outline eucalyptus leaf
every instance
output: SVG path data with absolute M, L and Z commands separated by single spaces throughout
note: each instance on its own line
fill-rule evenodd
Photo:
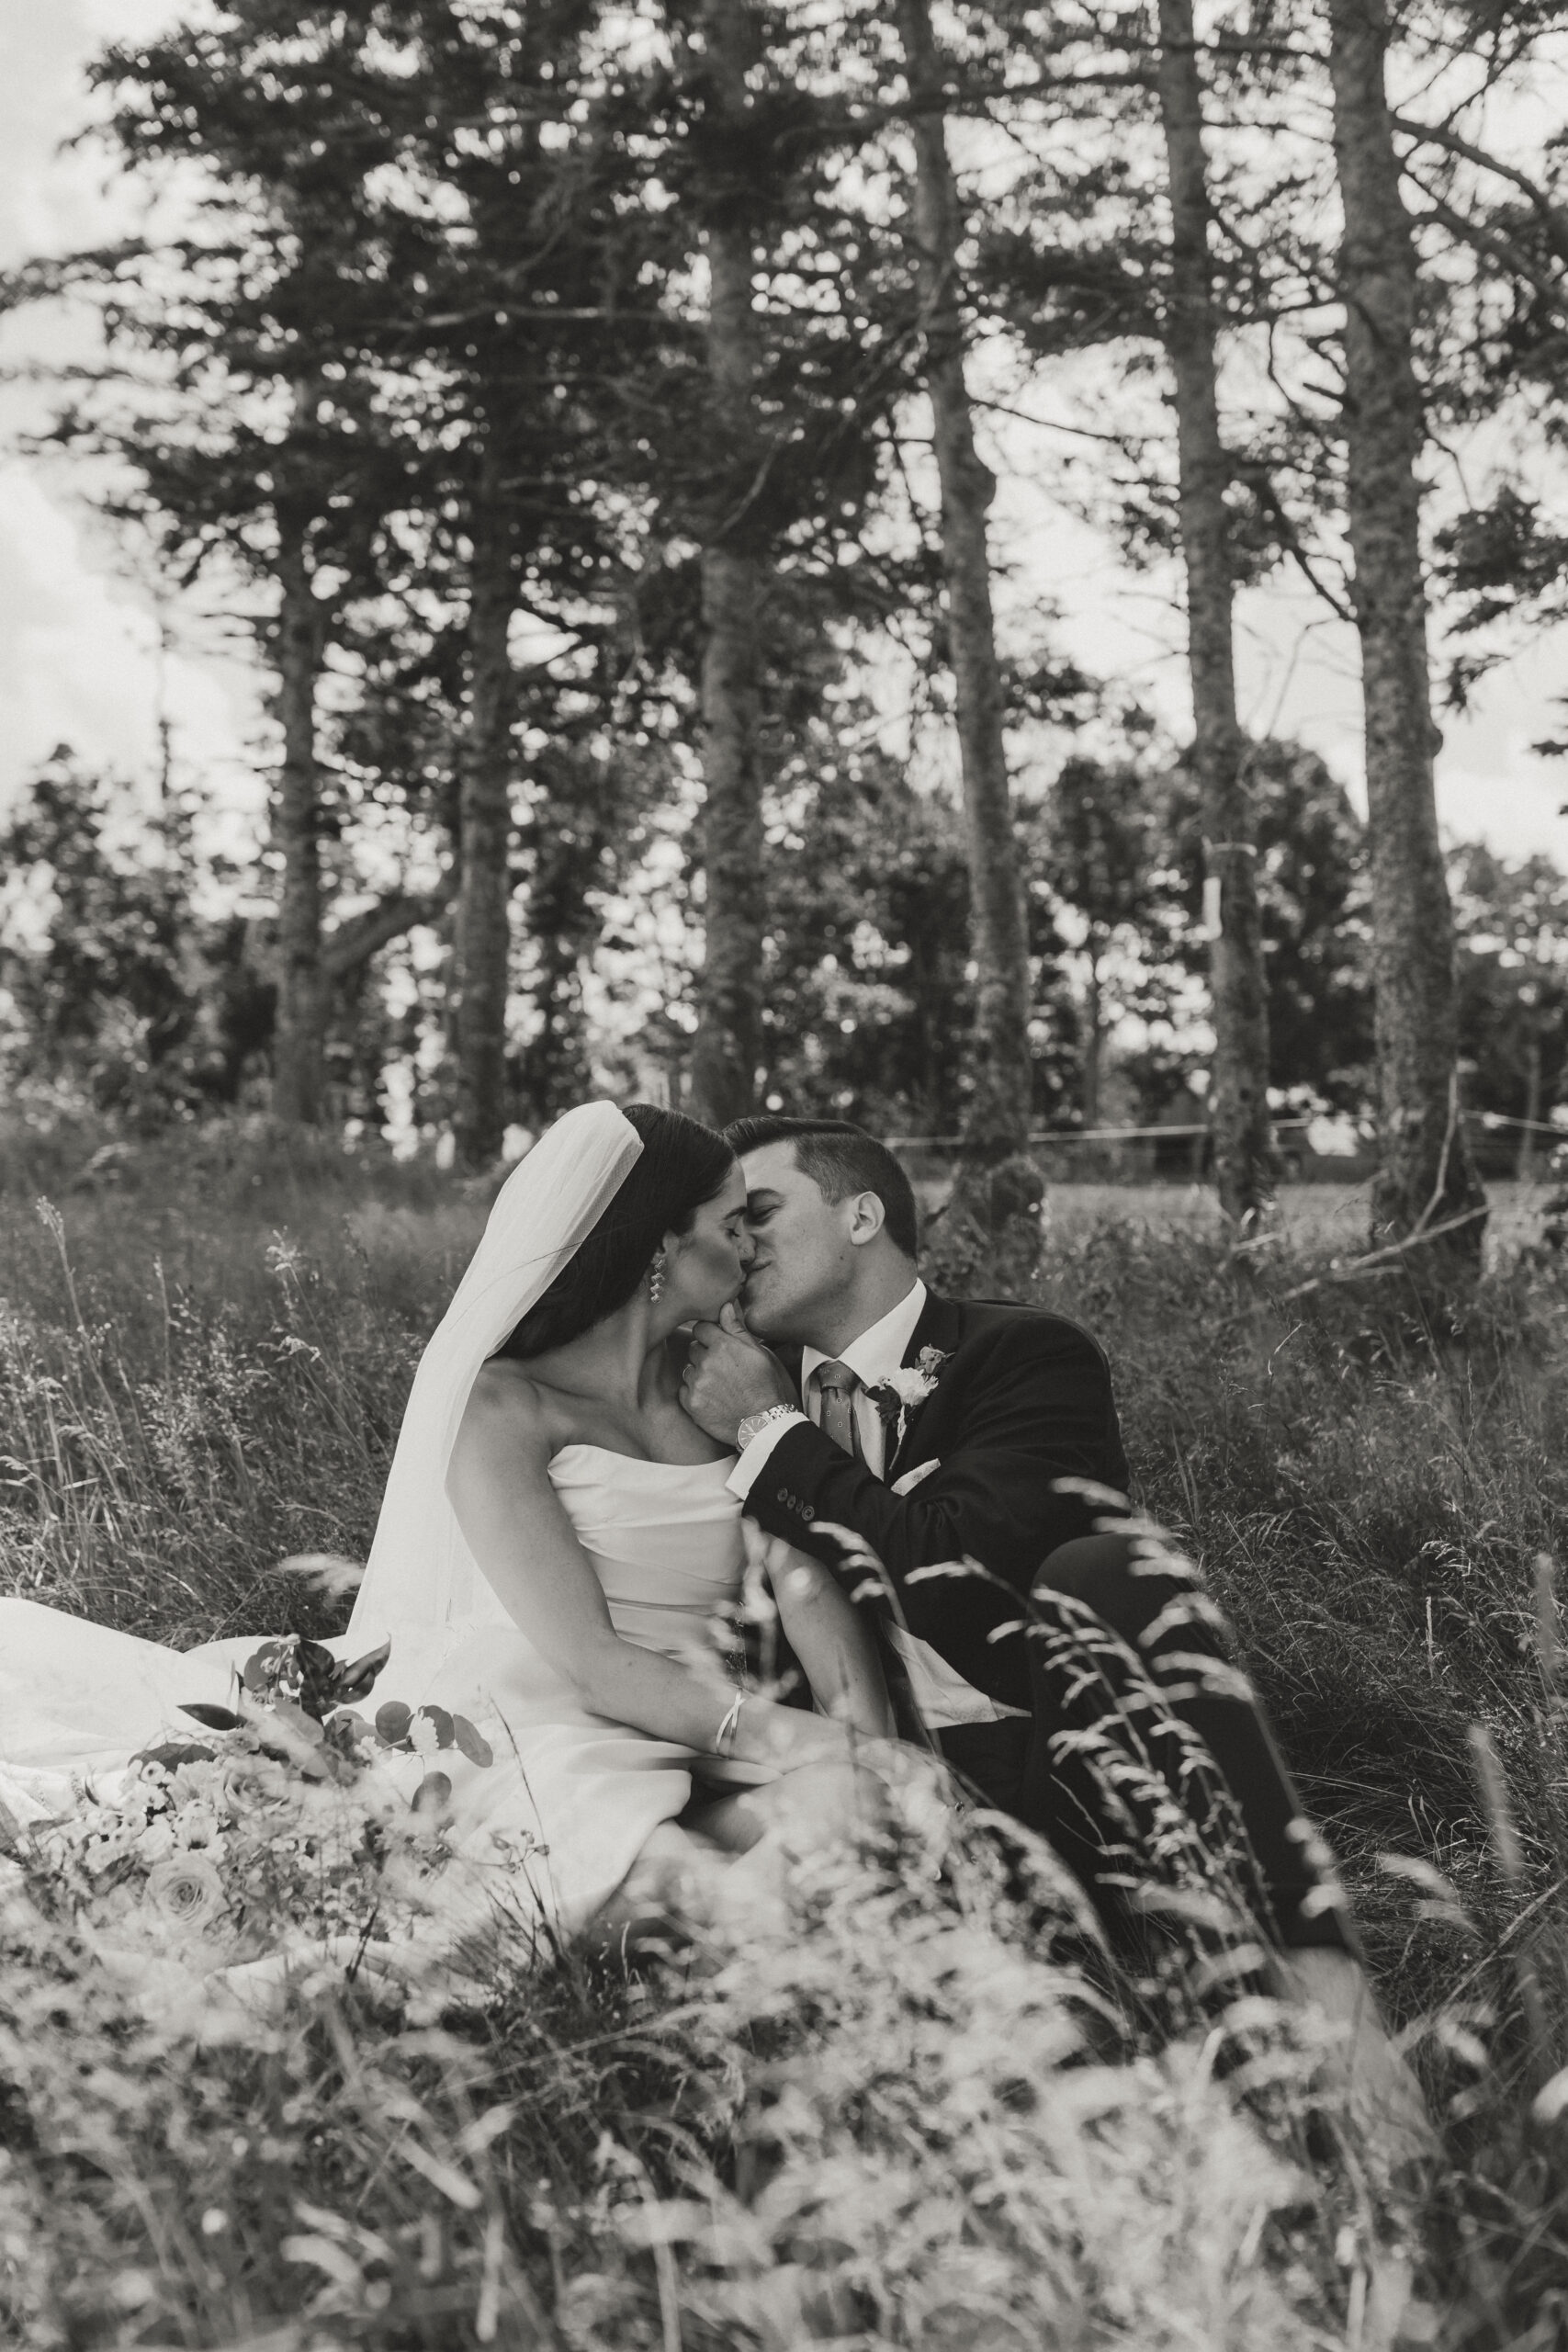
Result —
M 493 1763 L 493 1752 L 490 1745 L 468 1719 L 460 1714 L 455 1714 L 452 1720 L 456 1745 L 463 1755 L 477 1766 L 487 1767 Z
M 197 1744 L 164 1743 L 138 1752 L 130 1759 L 132 1764 L 152 1763 L 171 1770 L 189 1762 L 214 1760 L 217 1752 L 206 1746 Z
M 271 1713 L 283 1726 L 312 1747 L 320 1746 L 325 1737 L 322 1726 L 313 1716 L 289 1700 L 280 1697 L 273 1702 Z
M 389 1657 L 390 1642 L 389 1637 L 374 1650 L 356 1660 L 339 1668 L 333 1686 L 333 1694 L 340 1701 L 359 1699 L 367 1695 Z

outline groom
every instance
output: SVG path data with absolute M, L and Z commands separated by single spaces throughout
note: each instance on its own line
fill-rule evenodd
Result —
M 837 1546 L 814 1532 L 819 1522 L 854 1530 L 885 1565 L 905 1621 L 888 1634 L 922 1717 L 946 1758 L 992 1804 L 1043 1831 L 1091 1884 L 1101 1852 L 1084 1833 L 1084 1803 L 1063 1789 L 1060 1708 L 1032 1644 L 1016 1631 L 1022 1598 L 1069 1632 L 1084 1619 L 1055 1600 L 1066 1594 L 1135 1650 L 1212 1754 L 1242 1812 L 1284 1951 L 1353 1963 L 1353 1935 L 1302 1829 L 1299 1804 L 1259 1707 L 1228 1665 L 1224 1626 L 1179 1566 L 1152 1563 L 1132 1536 L 1102 1531 L 1108 1500 L 1076 1481 L 1124 1495 L 1129 1481 L 1107 1362 L 1097 1342 L 1071 1322 L 1035 1307 L 938 1297 L 918 1277 L 916 1203 L 907 1176 L 886 1146 L 847 1123 L 758 1116 L 726 1131 L 747 1177 L 750 1257 L 739 1316 L 697 1328 L 682 1397 L 692 1417 L 740 1456 L 728 1483 L 763 1530 L 833 1563 Z M 968 1555 L 1000 1581 L 911 1573 Z M 1201 1688 L 1190 1668 L 1195 1651 L 1217 1662 Z
M 1186 1570 L 1101 1525 L 1108 1503 L 1074 1481 L 1124 1494 L 1129 1480 L 1105 1355 L 1071 1322 L 1035 1307 L 939 1298 L 918 1277 L 916 1205 L 907 1176 L 886 1146 L 847 1123 L 759 1116 L 726 1130 L 747 1177 L 750 1256 L 739 1315 L 697 1327 L 682 1396 L 693 1419 L 739 1455 L 729 1483 L 763 1530 L 836 1565 L 839 1548 L 815 1530 L 836 1523 L 858 1533 L 885 1565 L 905 1620 L 887 1634 L 922 1718 L 947 1760 L 988 1803 L 1043 1834 L 1100 1898 L 1114 1881 L 1115 1828 L 1081 1753 L 1100 1690 L 1127 1692 L 1134 1651 L 1218 1766 L 1247 1831 L 1278 1942 L 1282 1988 L 1324 2014 L 1338 2037 L 1337 2079 L 1347 2110 L 1390 2165 L 1425 2163 L 1433 2143 L 1420 2092 L 1384 2032 L 1325 1849 L 1310 1834 L 1261 1709 L 1232 1666 L 1227 1629 Z M 1001 1581 L 914 1574 L 970 1555 Z M 1027 1598 L 1043 1640 L 1010 1632 Z

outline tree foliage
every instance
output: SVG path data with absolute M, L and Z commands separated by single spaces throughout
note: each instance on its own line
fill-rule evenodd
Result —
M 17 1071 L 161 1069 L 155 1097 L 188 1110 L 282 1080 L 290 1025 L 316 1023 L 323 1116 L 383 1120 L 392 1102 L 478 1160 L 596 1084 L 689 1095 L 713 948 L 703 804 L 716 771 L 703 669 L 716 638 L 713 551 L 738 553 L 755 576 L 755 678 L 747 715 L 756 798 L 738 978 L 754 997 L 761 1092 L 920 1134 L 975 1127 L 988 966 L 975 952 L 977 873 L 993 915 L 1019 882 L 1027 919 L 1008 965 L 1026 1047 L 1008 1085 L 1010 1129 L 1096 1120 L 1115 1067 L 1145 1113 L 1206 1060 L 1204 843 L 1190 761 L 1134 708 L 1125 682 L 1088 679 L 984 559 L 987 503 L 1016 445 L 987 421 L 1056 402 L 1050 487 L 1160 580 L 1185 552 L 1168 365 L 1181 308 L 1149 13 L 969 0 L 951 12 L 736 6 L 742 100 L 718 103 L 714 7 L 694 0 L 346 0 L 330 9 L 228 0 L 147 41 L 113 44 L 93 69 L 112 159 L 160 197 L 141 236 L 23 270 L 9 296 L 95 302 L 106 356 L 62 385 L 52 444 L 94 458 L 120 526 L 143 531 L 172 593 L 220 604 L 276 676 L 281 790 L 250 871 L 208 875 L 189 828 L 136 869 L 111 844 L 113 792 L 54 762 L 13 831 L 12 1024 Z M 1351 612 L 1345 373 L 1325 58 L 1296 15 L 1246 24 L 1223 11 L 1198 23 L 1218 474 L 1209 505 L 1213 609 L 1286 570 L 1339 616 Z M 1441 11 L 1401 18 L 1392 38 L 1427 69 L 1419 114 L 1391 125 L 1412 254 L 1411 431 L 1461 431 L 1505 413 L 1527 451 L 1562 448 L 1565 255 L 1559 145 L 1533 175 L 1487 143 L 1487 94 L 1526 72 L 1542 27 L 1509 9 L 1487 31 Z M 1270 1091 L 1365 1113 L 1376 1053 L 1367 831 L 1320 761 L 1267 740 L 1242 747 L 1269 997 Z M 1461 909 L 1461 1048 L 1475 1105 L 1511 1118 L 1553 1100 L 1562 1064 L 1553 1007 L 1551 889 L 1467 850 L 1452 869 Z M 1429 607 L 1458 628 L 1443 657 L 1456 703 L 1563 600 L 1568 524 L 1550 482 L 1514 463 L 1429 528 Z M 950 543 L 963 490 L 971 586 L 996 605 L 986 773 L 1015 803 L 985 848 L 963 819 L 964 662 Z M 750 375 L 743 415 L 711 368 L 715 254 L 730 238 Z M 953 183 L 933 208 L 933 127 L 942 129 Z M 951 463 L 960 397 L 971 456 Z

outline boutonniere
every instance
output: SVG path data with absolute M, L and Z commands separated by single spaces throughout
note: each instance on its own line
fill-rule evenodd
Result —
M 886 1424 L 894 1430 L 889 1453 L 896 1452 L 902 1443 L 911 1417 L 934 1391 L 942 1368 L 950 1359 L 950 1352 L 928 1346 L 921 1349 L 914 1365 L 900 1367 L 879 1382 L 868 1385 L 865 1391 Z

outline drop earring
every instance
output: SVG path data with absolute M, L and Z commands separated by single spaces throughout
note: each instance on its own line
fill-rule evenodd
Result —
M 653 1260 L 648 1275 L 648 1288 L 649 1304 L 657 1306 L 661 1296 L 665 1280 L 665 1254 L 661 1250 Z

